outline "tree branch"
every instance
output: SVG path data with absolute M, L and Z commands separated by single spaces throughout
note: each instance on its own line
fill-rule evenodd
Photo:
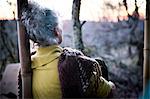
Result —
M 80 26 L 82 29 L 82 27 L 86 22 L 87 21 L 83 21 Z

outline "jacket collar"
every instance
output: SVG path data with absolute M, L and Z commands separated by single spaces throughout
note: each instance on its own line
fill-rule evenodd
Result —
M 62 51 L 62 48 L 57 45 L 52 45 L 54 46 L 42 47 L 38 48 L 36 54 L 32 56 L 32 68 L 35 68 L 43 66 L 51 62 L 59 57 Z

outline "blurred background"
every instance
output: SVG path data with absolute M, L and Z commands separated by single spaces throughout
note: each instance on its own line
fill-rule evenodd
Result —
M 77 3 L 72 0 L 30 0 L 38 3 L 43 6 L 51 9 L 56 11 L 60 17 L 62 21 L 63 35 L 63 41 L 61 45 L 63 47 L 70 47 L 78 49 L 84 52 L 88 56 L 94 58 L 99 58 L 105 61 L 108 67 L 109 75 L 109 79 L 115 83 L 117 88 L 117 93 L 116 98 L 139 98 L 142 93 L 143 77 L 142 79 L 143 73 L 143 58 L 144 36 L 144 25 L 146 5 L 146 0 L 73 0 L 76 1 L 80 1 L 80 4 L 76 7 L 80 7 L 79 12 L 77 15 L 73 13 L 75 10 L 73 6 Z M 8 93 L 5 87 L 8 82 L 2 82 L 2 79 L 4 79 L 5 70 L 11 63 L 12 68 L 16 66 L 14 63 L 19 63 L 18 47 L 17 32 L 17 0 L 0 0 L 0 89 L 3 90 L 0 94 L 5 91 Z M 76 30 L 72 27 L 74 27 L 74 21 L 78 21 L 80 24 L 80 35 L 76 39 Z M 31 42 L 31 52 L 35 49 Z M 80 19 L 78 20 L 74 20 L 75 16 Z

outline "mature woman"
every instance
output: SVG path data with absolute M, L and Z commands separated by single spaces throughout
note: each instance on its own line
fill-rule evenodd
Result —
M 93 59 L 89 58 L 85 56 L 79 51 L 73 49 L 67 48 L 62 49 L 59 45 L 62 41 L 62 33 L 61 28 L 59 25 L 59 21 L 58 17 L 55 12 L 49 9 L 40 7 L 36 4 L 30 4 L 29 2 L 28 8 L 25 9 L 22 14 L 22 22 L 25 26 L 27 30 L 27 32 L 30 38 L 33 42 L 37 44 L 38 48 L 35 55 L 32 56 L 32 71 L 33 69 L 32 86 L 33 98 L 38 99 L 48 99 L 52 98 L 52 99 L 56 98 L 61 99 L 59 98 L 72 97 L 105 97 L 109 96 L 112 90 L 113 86 L 113 84 L 104 79 L 102 76 L 100 67 L 97 62 Z

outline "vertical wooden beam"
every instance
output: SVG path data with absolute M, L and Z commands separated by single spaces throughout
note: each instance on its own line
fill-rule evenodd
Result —
M 144 60 L 143 75 L 143 94 L 145 97 L 146 93 L 148 94 L 149 93 L 145 91 L 148 86 L 148 82 L 150 82 L 150 0 L 146 0 L 146 15 L 145 26 L 144 41 Z M 150 89 L 149 90 L 150 92 Z
M 26 29 L 25 28 L 21 23 L 20 21 L 22 13 L 22 10 L 25 6 L 26 8 L 28 4 L 28 0 L 17 0 L 17 7 L 18 17 L 17 26 L 18 34 L 19 54 L 21 66 L 21 70 L 22 86 L 22 97 L 20 97 L 24 99 L 28 98 L 32 98 L 32 76 L 31 65 L 30 67 L 31 63 L 30 52 L 30 48 L 29 39 L 26 33 Z

